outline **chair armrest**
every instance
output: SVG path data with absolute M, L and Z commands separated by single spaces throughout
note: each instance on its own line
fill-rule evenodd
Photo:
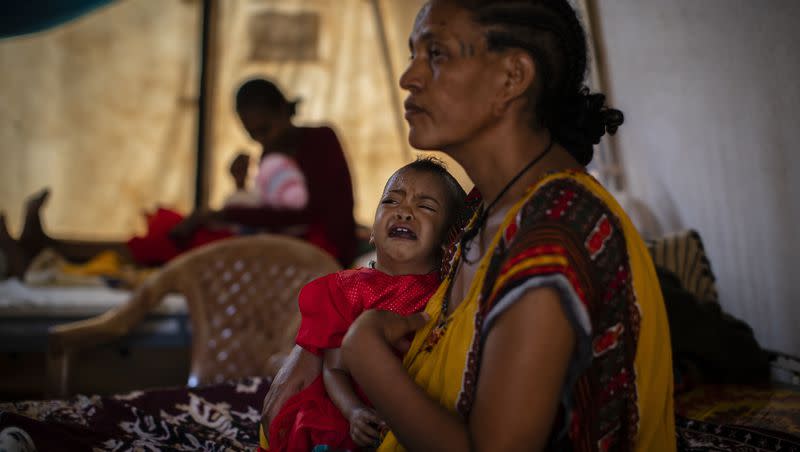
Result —
M 159 304 L 169 290 L 163 283 L 169 280 L 160 272 L 145 281 L 140 288 L 135 291 L 127 302 L 100 315 L 87 319 L 51 327 L 48 331 L 47 375 L 48 385 L 47 391 L 50 396 L 63 397 L 69 395 L 68 387 L 70 359 L 73 354 L 80 350 L 104 344 L 126 335 L 143 320 L 147 313 Z
M 48 331 L 48 350 L 52 353 L 63 353 L 103 344 L 125 335 L 137 324 L 141 321 L 145 314 L 138 305 L 143 302 L 135 296 L 124 305 L 110 310 L 100 315 L 84 320 L 64 324 L 51 327 Z

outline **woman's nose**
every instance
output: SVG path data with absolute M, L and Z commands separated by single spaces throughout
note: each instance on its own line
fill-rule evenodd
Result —
M 401 75 L 399 81 L 399 86 L 403 89 L 413 93 L 420 90 L 423 86 L 421 74 L 420 63 L 413 59 L 412 59 L 405 70 Z

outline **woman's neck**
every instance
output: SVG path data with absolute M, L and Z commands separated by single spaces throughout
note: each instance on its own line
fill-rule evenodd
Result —
M 279 152 L 292 156 L 297 146 L 299 128 L 295 126 L 290 122 L 287 122 L 282 129 L 277 135 L 269 144 L 270 145 L 264 147 L 264 153 Z
M 485 203 L 491 203 L 514 177 L 534 159 L 547 149 L 552 139 L 548 129 L 533 130 L 527 127 L 502 130 L 487 139 L 475 140 L 460 146 L 456 149 L 450 149 L 446 152 L 462 165 L 482 195 Z M 508 205 L 520 197 L 529 186 L 548 173 L 568 169 L 578 169 L 582 167 L 558 142 L 552 142 L 552 148 L 543 158 L 522 174 L 519 178 L 498 201 L 495 209 Z

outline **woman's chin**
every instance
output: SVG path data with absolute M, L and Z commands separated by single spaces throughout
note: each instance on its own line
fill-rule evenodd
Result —
M 441 149 L 440 143 L 432 137 L 428 136 L 424 134 L 411 129 L 409 133 L 408 140 L 409 144 L 414 148 L 421 151 L 437 151 Z

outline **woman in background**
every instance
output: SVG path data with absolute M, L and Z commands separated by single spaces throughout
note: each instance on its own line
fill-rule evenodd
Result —
M 186 241 L 199 227 L 212 223 L 223 222 L 270 232 L 299 236 L 330 253 L 345 267 L 356 257 L 356 227 L 353 215 L 353 201 L 352 184 L 349 169 L 339 141 L 334 131 L 328 127 L 301 127 L 293 124 L 297 101 L 288 101 L 274 83 L 264 79 L 253 79 L 242 84 L 236 95 L 236 109 L 243 126 L 250 136 L 262 146 L 261 163 L 270 156 L 278 154 L 291 160 L 301 172 L 307 188 L 307 201 L 299 208 L 278 207 L 267 204 L 256 206 L 231 204 L 218 211 L 197 211 L 172 230 L 171 236 L 178 241 Z M 238 155 L 232 165 L 231 172 L 238 168 L 237 161 L 246 161 L 246 156 Z

